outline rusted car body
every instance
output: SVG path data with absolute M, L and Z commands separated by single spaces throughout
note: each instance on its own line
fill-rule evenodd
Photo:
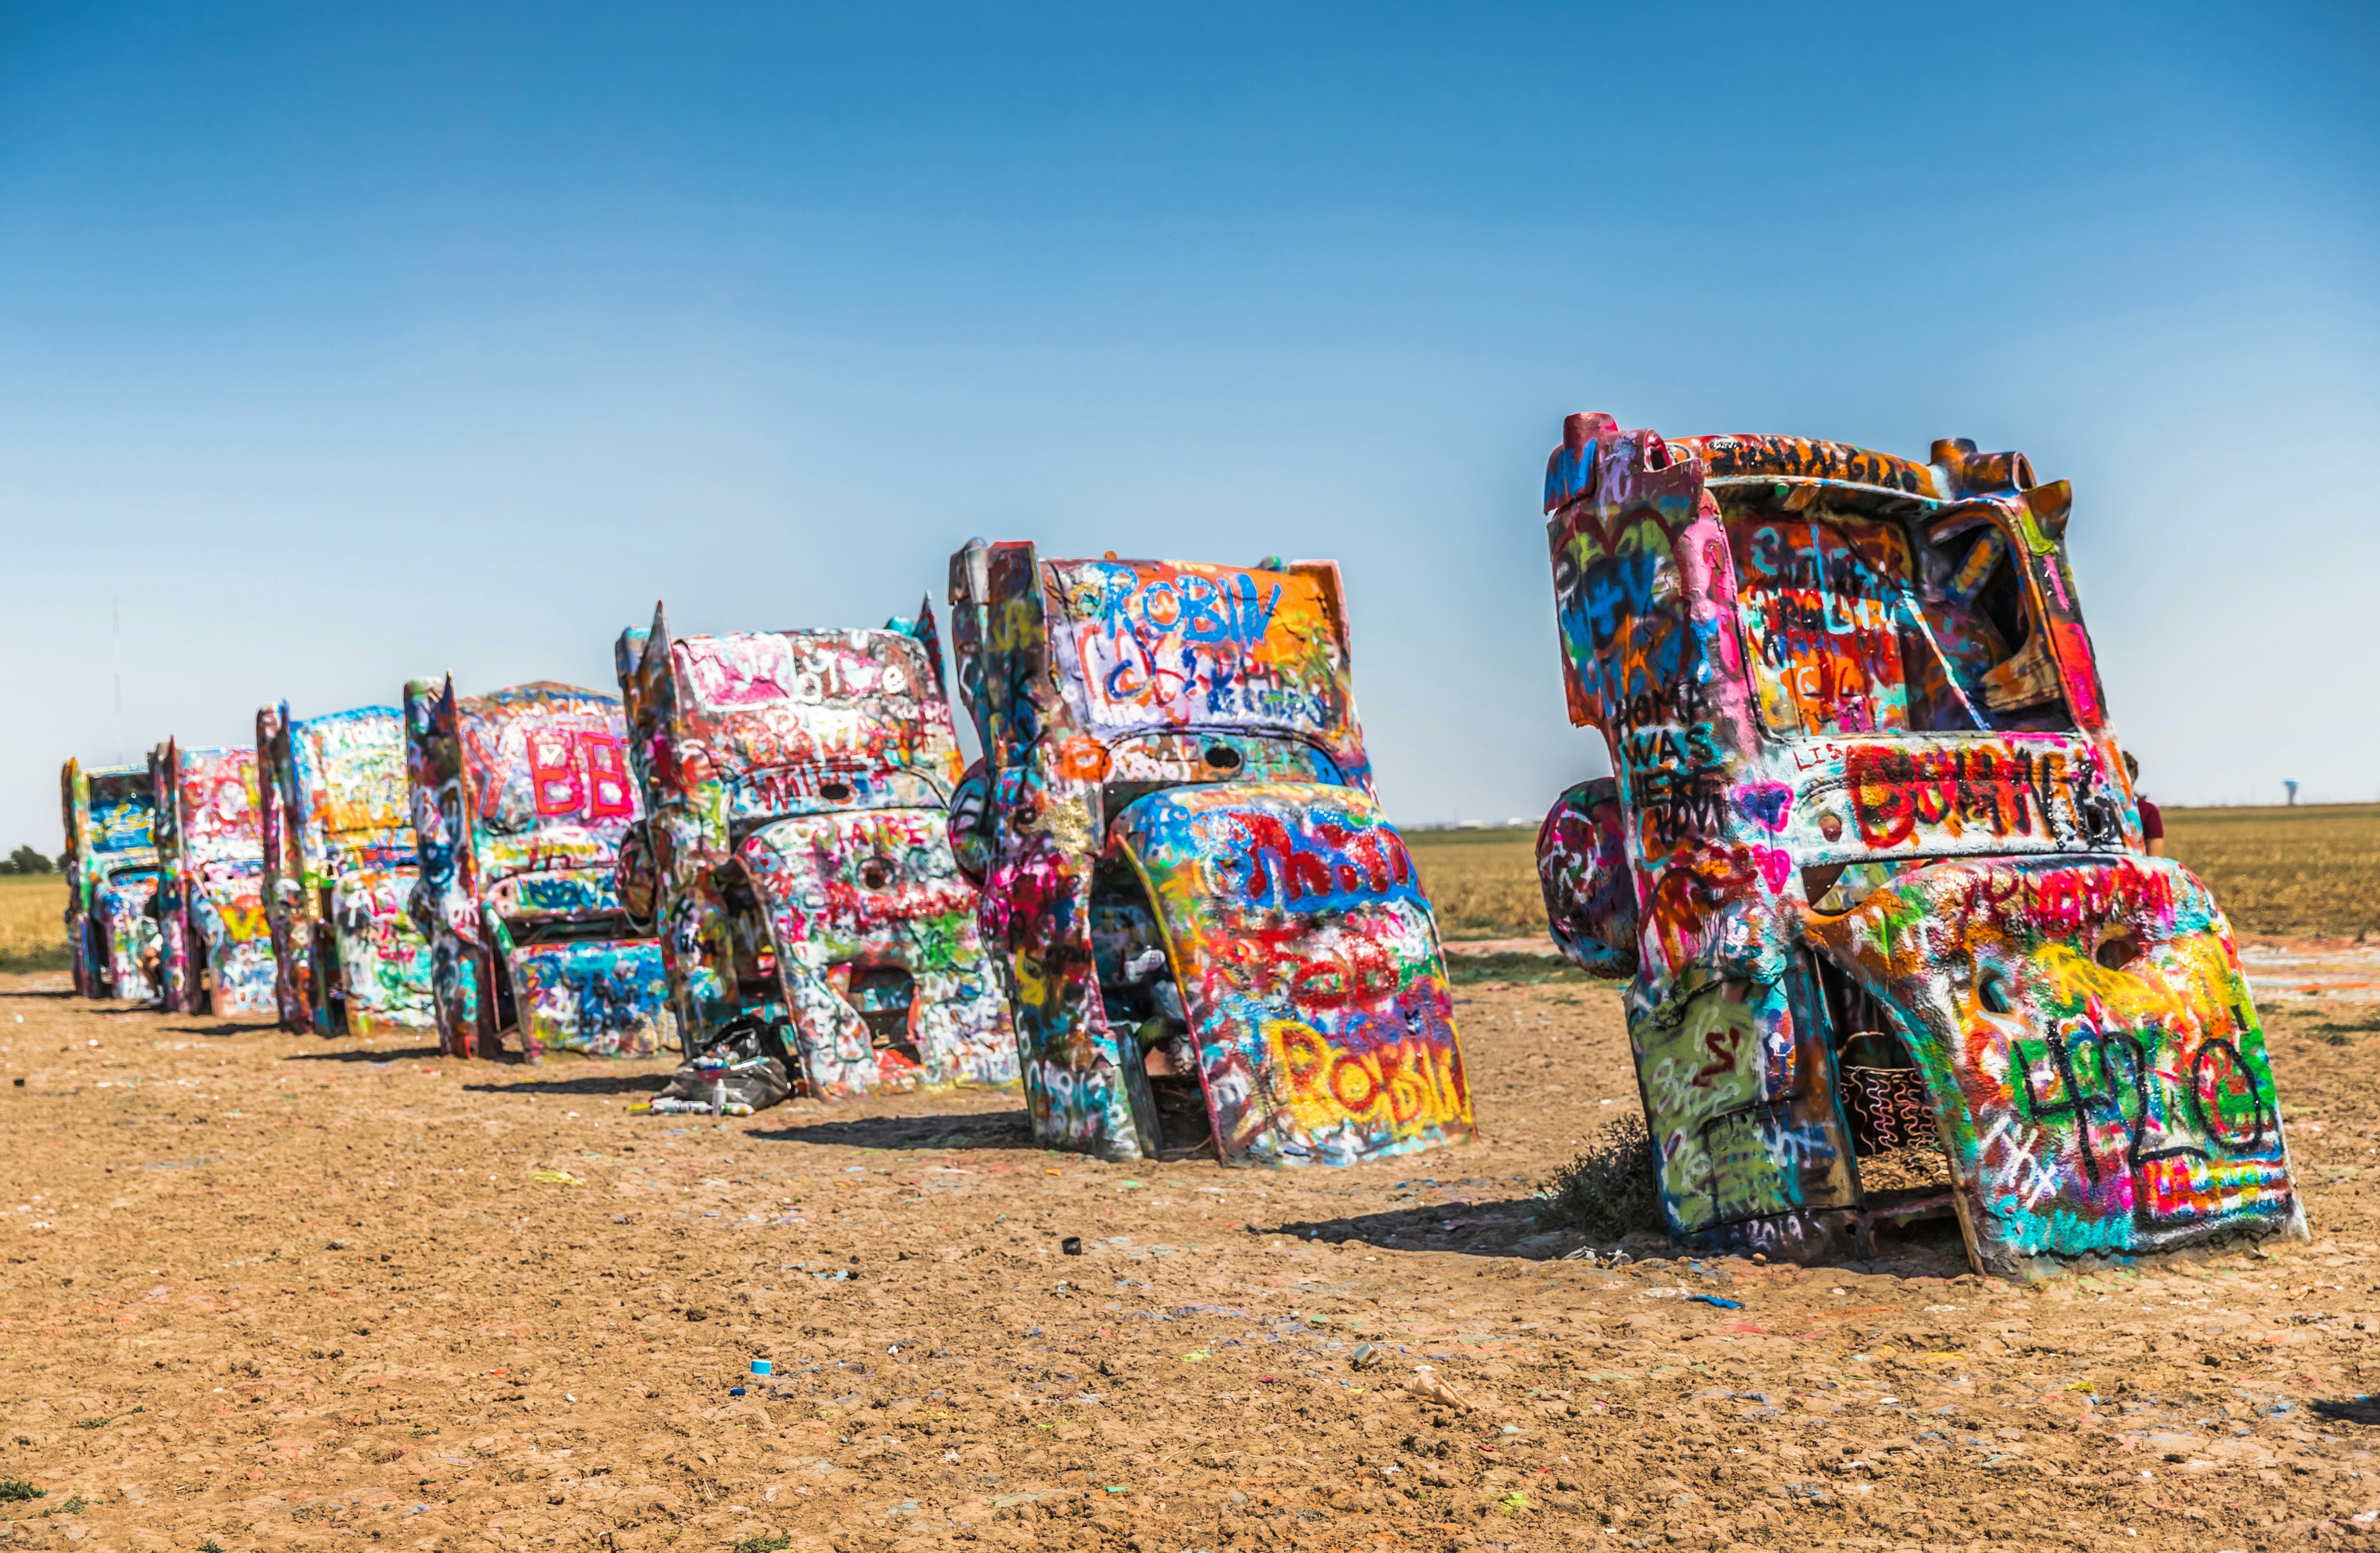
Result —
M 170 739 L 150 757 L 161 881 L 152 907 L 159 922 L 160 982 L 166 1008 L 187 1013 L 258 1015 L 274 1012 L 275 968 L 269 925 L 263 911 L 261 821 L 256 752 L 249 747 L 184 749 Z
M 1011 958 L 1024 1073 L 1036 1135 L 1046 1144 L 1124 1158 L 1206 1142 L 1224 1162 L 1345 1163 L 1468 1138 L 1473 1119 L 1434 918 L 1402 838 L 1378 809 L 1354 703 L 1345 611 L 1337 565 L 1327 561 L 1242 568 L 1179 562 L 1038 559 L 1031 544 L 972 544 L 953 557 L 949 585 L 961 689 L 987 757 L 953 805 L 961 864 L 983 875 L 985 929 Z
M 2263 1038 L 2228 924 L 2203 884 L 2178 863 L 2147 855 L 2064 546 L 2070 487 L 2036 483 L 2026 459 L 1946 439 L 1924 464 L 1840 444 L 1755 435 L 1670 438 L 1578 414 L 1548 464 L 1545 496 L 1570 715 L 1604 734 L 1617 776 L 1571 789 L 1540 832 L 1539 862 L 1554 937 L 1582 966 L 1629 982 L 1629 1026 L 1670 1229 L 1686 1241 L 1806 1260 L 1868 1247 L 1878 1226 L 1955 1214 L 1977 1269 L 2018 1275 L 2247 1233 L 2305 1232 Z
M 276 999 L 283 1028 L 297 1033 L 368 1035 L 388 1029 L 427 1029 L 433 1024 L 430 944 L 407 910 L 418 873 L 414 830 L 408 811 L 403 717 L 394 707 L 368 707 L 297 721 L 285 703 L 259 711 L 256 721 L 261 771 L 263 898 L 274 950 Z
M 778 631 L 673 638 L 658 605 L 650 630 L 623 632 L 616 653 L 634 766 L 650 811 L 623 853 L 623 902 L 658 927 L 674 1004 L 689 1051 L 704 1049 L 742 1021 L 773 1031 L 808 1094 L 831 1099 L 877 1093 L 1017 1082 L 1017 1049 L 997 964 L 982 948 L 975 887 L 958 872 L 949 842 L 946 804 L 962 772 L 930 612 L 911 629 Z
M 458 697 L 450 678 L 407 683 L 404 708 L 408 796 L 419 870 L 408 909 L 431 943 L 433 1010 L 443 1048 L 452 1055 L 498 1058 L 509 1029 L 531 1061 L 554 1049 L 603 1057 L 649 1055 L 677 1043 L 657 943 L 622 911 L 613 876 L 618 848 L 642 807 L 626 763 L 621 703 L 597 691 L 541 680 L 475 697 Z
M 151 908 L 158 889 L 158 856 L 153 838 L 155 794 L 146 764 L 85 768 L 70 758 L 62 770 L 62 813 L 66 851 L 59 863 L 68 887 L 66 927 L 75 989 L 86 997 L 145 1000 L 157 996 L 143 962 L 158 937 Z

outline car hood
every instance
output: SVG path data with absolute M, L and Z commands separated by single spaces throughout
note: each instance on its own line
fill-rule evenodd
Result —
M 1979 1266 L 2004 1275 L 2095 1255 L 2121 1257 L 2247 1229 L 2303 1229 L 2264 1039 L 2228 925 L 2203 883 L 2170 860 L 2126 856 L 2080 859 L 1996 859 L 1937 863 L 1898 876 L 1841 914 L 1805 916 L 1806 934 L 1830 960 L 1892 1011 L 1930 1096 L 1956 1180 L 1961 1216 Z
M 1130 859 L 1155 907 L 1199 1058 L 1200 1070 L 1222 1156 L 1275 1163 L 1346 1162 L 1436 1145 L 1470 1135 L 1472 1116 L 1435 922 L 1402 838 L 1360 789 L 1300 783 L 1247 783 L 1176 788 L 1148 795 L 1124 807 L 1111 825 L 1110 844 Z

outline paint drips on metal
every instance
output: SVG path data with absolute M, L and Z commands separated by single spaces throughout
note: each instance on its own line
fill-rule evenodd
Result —
M 1581 966 L 1629 981 L 1630 1029 L 1670 1229 L 1688 1241 L 1805 1259 L 1869 1247 L 1877 1226 L 1955 1214 L 1977 1268 L 2008 1273 L 2176 1247 L 2230 1233 L 2304 1232 L 2262 1036 L 2228 925 L 2202 885 L 2176 863 L 2147 857 L 2063 543 L 2071 490 L 2036 482 L 2025 458 L 1943 440 L 1925 465 L 1842 445 L 1772 436 L 1665 437 L 1577 414 L 1547 466 L 1546 499 L 1565 686 L 1572 721 L 1603 732 L 1615 772 L 1565 792 L 1539 834 L 1539 862 L 1554 939 Z M 1938 1159 L 1937 1188 L 1870 1185 L 1862 1168 L 1906 1149 Z
M 256 754 L 251 747 L 185 749 L 171 739 L 152 752 L 150 762 L 161 880 L 152 908 L 159 921 L 160 989 L 167 1008 L 183 1012 L 252 1015 L 273 1013 L 275 964 L 262 896 L 262 862 Z
M 982 948 L 975 886 L 960 874 L 949 840 L 947 807 L 961 769 L 930 609 L 881 630 L 798 630 L 674 638 L 658 605 L 650 630 L 624 632 L 616 652 L 631 733 L 630 760 L 651 812 L 622 854 L 622 898 L 660 933 L 674 1008 L 698 1049 L 748 1021 L 776 1033 L 808 1093 L 823 1097 L 1017 1082 L 1017 1047 L 997 964 Z
M 950 594 L 961 691 L 987 752 L 952 805 L 960 865 L 985 879 L 984 923 L 1010 957 L 1028 1101 L 1037 1136 L 1047 1144 L 1125 1158 L 1202 1143 L 1228 1161 L 1342 1163 L 1468 1138 L 1473 1123 L 1434 920 L 1402 840 L 1378 810 L 1354 708 L 1342 585 L 1333 562 L 1232 567 L 1167 561 L 1038 560 L 1031 544 L 973 543 L 952 558 Z
M 66 848 L 60 865 L 69 888 L 65 924 L 76 991 L 86 997 L 147 1000 L 157 996 L 149 967 L 156 961 L 157 924 L 152 908 L 159 887 L 158 854 L 154 840 L 155 790 L 146 764 L 86 769 L 70 758 L 62 769 L 62 815 Z
M 495 1057 L 510 1029 L 529 1059 L 556 1049 L 597 1056 L 649 1055 L 678 1042 L 658 944 L 623 911 L 614 882 L 616 852 L 643 807 L 627 765 L 620 702 L 599 692 L 542 680 L 475 697 L 459 697 L 450 678 L 407 683 L 404 708 L 408 788 L 419 871 L 408 909 L 431 943 L 433 1010 L 443 1047 L 454 1055 Z
M 261 836 L 265 905 L 276 959 L 276 1002 L 284 1029 L 304 1033 L 369 1035 L 382 1029 L 428 1029 L 434 1025 L 431 945 L 407 911 L 418 876 L 414 831 L 407 805 L 404 718 L 395 707 L 367 707 L 305 720 L 291 720 L 286 703 L 256 715 L 262 771 Z

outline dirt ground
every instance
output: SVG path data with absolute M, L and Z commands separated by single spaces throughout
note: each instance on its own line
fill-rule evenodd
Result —
M 1620 1268 L 1554 1258 L 1579 1241 L 1534 1228 L 1529 1196 L 1587 1131 L 1635 1102 L 1615 995 L 1588 984 L 1464 987 L 1462 1029 L 1485 1143 L 1351 1170 L 1266 1173 L 1186 1160 L 1129 1168 L 1036 1150 L 1014 1098 L 786 1107 L 743 1120 L 631 1114 L 663 1063 L 461 1064 L 422 1041 L 330 1042 L 75 1000 L 57 974 L 0 978 L 0 1102 L 8 1196 L 0 1201 L 0 1476 L 45 1492 L 0 1504 L 0 1546 L 153 1548 L 885 1548 L 970 1544 L 1130 1549 L 1969 1547 L 2262 1548 L 2366 1533 L 2380 1504 L 2370 1376 L 2375 1222 L 2372 1003 L 2267 997 L 2274 1058 L 2315 1239 L 2022 1287 L 1967 1276 L 1949 1229 L 1896 1241 L 1880 1263 L 1811 1269 L 1679 1259 L 1650 1244 Z

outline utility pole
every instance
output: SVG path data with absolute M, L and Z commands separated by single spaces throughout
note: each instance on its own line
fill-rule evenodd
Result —
M 122 691 L 120 595 L 114 595 L 111 600 L 114 682 L 114 706 L 115 726 L 116 764 L 126 764 L 124 735 Z

